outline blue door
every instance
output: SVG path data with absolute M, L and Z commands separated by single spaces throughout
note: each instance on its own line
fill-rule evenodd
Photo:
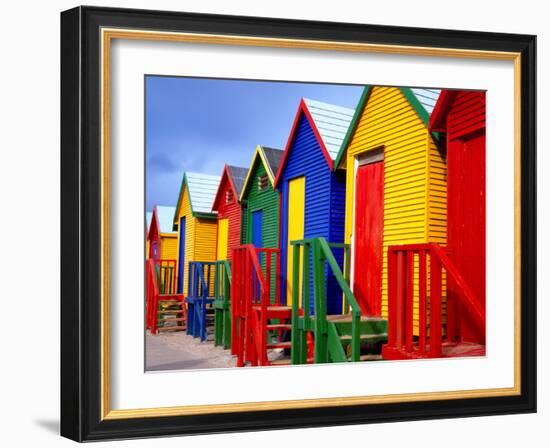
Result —
M 259 210 L 252 213 L 252 244 L 257 248 L 261 248 L 263 243 L 262 238 L 262 210 Z
M 186 224 L 186 218 L 181 216 L 179 226 L 179 242 L 178 263 L 178 267 L 177 290 L 178 294 L 183 294 L 184 277 L 185 255 Z

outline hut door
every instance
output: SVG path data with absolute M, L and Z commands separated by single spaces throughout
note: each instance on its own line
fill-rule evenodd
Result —
M 455 264 L 465 280 L 480 301 L 484 303 L 485 299 L 485 132 L 478 132 L 450 142 L 448 150 L 448 244 Z M 462 320 L 459 311 L 458 318 L 460 338 L 466 341 L 484 343 L 474 336 L 474 332 L 468 327 L 468 320 L 466 316 Z M 451 296 L 456 285 L 449 284 L 449 292 Z
M 357 169 L 355 192 L 354 254 L 353 291 L 364 313 L 370 316 L 381 316 L 382 265 L 383 249 L 384 175 L 384 162 L 378 158 L 373 162 L 359 165 Z
M 185 257 L 186 223 L 186 218 L 181 216 L 179 226 L 179 239 L 178 262 L 177 290 L 178 294 L 182 294 L 183 292 L 185 265 Z
M 287 264 L 287 305 L 291 305 L 292 301 L 292 289 L 294 281 L 292 277 L 293 257 L 293 251 L 290 242 L 296 240 L 300 240 L 304 238 L 304 231 L 305 191 L 305 176 L 290 180 L 288 187 L 288 215 L 287 219 L 288 227 L 287 256 L 288 261 Z M 301 283 L 302 277 L 300 274 L 299 283 L 299 300 L 301 305 L 302 292 Z M 299 271 L 301 274 L 302 268 L 302 260 L 300 260 L 300 266 Z
M 252 213 L 252 227 L 251 232 L 252 236 L 251 241 L 253 245 L 257 248 L 261 248 L 263 243 L 262 234 L 262 228 L 263 214 L 261 209 Z
M 218 219 L 217 238 L 217 260 L 223 260 L 227 259 L 228 245 L 228 218 Z

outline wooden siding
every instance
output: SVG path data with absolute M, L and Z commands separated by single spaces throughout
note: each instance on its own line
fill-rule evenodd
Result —
M 280 197 L 279 193 L 273 189 L 273 185 L 268 180 L 268 187 L 259 191 L 257 177 L 267 175 L 266 169 L 260 158 L 257 158 L 254 164 L 251 168 L 251 182 L 243 197 L 243 202 L 246 203 L 246 219 L 243 219 L 243 225 L 245 232 L 246 230 L 244 244 L 252 244 L 252 215 L 255 211 L 262 210 L 262 246 L 266 248 L 279 248 L 279 227 Z M 272 283 L 271 287 L 272 295 L 272 300 L 275 296 L 276 275 L 272 275 Z M 265 257 L 262 261 L 262 265 L 265 270 Z
M 278 226 L 279 228 L 279 194 L 273 188 L 269 181 L 267 188 L 259 191 L 257 177 L 267 175 L 264 165 L 257 159 L 253 169 L 253 180 L 250 185 L 244 198 L 247 204 L 247 233 L 245 243 L 252 243 L 252 236 L 250 230 L 252 228 L 251 221 L 253 212 L 259 210 L 263 210 L 262 233 L 262 246 L 268 248 L 277 248 L 279 243 Z
M 166 259 L 177 260 L 178 250 L 178 237 L 176 233 L 172 234 L 167 234 L 161 233 L 161 258 Z
M 184 267 L 183 271 L 184 275 L 183 282 L 183 293 L 187 295 L 188 277 L 188 264 L 194 251 L 194 235 L 195 219 L 192 215 L 191 206 L 187 189 L 184 185 L 182 195 L 182 199 L 177 212 L 178 220 L 177 218 L 178 225 L 182 217 L 186 217 L 185 244 L 185 253 L 184 260 L 178 259 L 178 265 L 182 263 Z M 180 245 L 180 237 L 181 233 L 178 228 L 177 245 L 178 249 Z
M 477 130 L 485 128 L 486 119 L 485 92 L 470 92 L 462 91 L 457 94 L 447 115 L 446 124 L 448 139 L 452 140 Z
M 282 192 L 281 259 L 281 272 L 287 272 L 288 258 L 287 248 L 288 242 L 288 210 L 289 182 L 296 177 L 305 176 L 305 213 L 304 238 L 323 237 L 330 242 L 343 242 L 343 231 L 345 204 L 343 198 L 343 192 L 345 188 L 344 177 L 340 174 L 335 174 L 330 170 L 323 152 L 307 118 L 302 114 L 297 124 L 292 144 L 287 150 L 286 162 L 280 175 L 280 184 Z M 333 275 L 327 275 L 327 312 L 331 314 L 341 313 L 342 308 L 342 294 Z M 342 265 L 343 250 L 335 250 L 335 255 L 338 262 Z M 283 301 L 285 300 L 286 282 L 283 277 L 281 292 Z M 311 292 L 310 297 L 314 298 Z
M 188 192 L 184 185 L 184 190 L 180 207 L 177 213 L 178 217 L 178 224 L 182 217 L 186 217 L 185 247 L 183 288 L 183 293 L 187 295 L 188 279 L 188 263 L 191 261 L 215 261 L 216 253 L 217 219 L 196 218 L 192 215 Z M 178 230 L 176 248 L 179 248 L 179 243 L 180 233 Z M 179 258 L 178 263 L 183 262 Z
M 347 149 L 346 160 L 347 174 L 345 240 L 348 244 L 352 240 L 355 178 L 355 159 L 358 155 L 383 147 L 384 151 L 384 221 L 382 295 L 382 317 L 388 317 L 388 303 L 387 248 L 391 245 L 421 243 L 429 241 L 446 243 L 446 177 L 444 156 L 437 147 L 425 124 L 399 88 L 373 87 L 362 112 Z M 417 284 L 418 272 L 415 272 L 415 332 L 418 331 L 418 322 Z
M 231 260 L 233 249 L 237 247 L 241 244 L 242 210 L 241 205 L 238 200 L 238 195 L 231 187 L 230 182 L 224 182 L 223 191 L 222 189 L 220 204 L 218 208 L 218 219 L 228 219 L 228 235 L 227 254 L 220 258 Z M 230 202 L 226 202 L 226 194 L 229 190 L 233 193 L 233 198 Z

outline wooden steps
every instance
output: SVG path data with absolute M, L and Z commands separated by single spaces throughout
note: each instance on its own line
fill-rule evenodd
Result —
M 485 356 L 486 352 L 486 348 L 485 345 L 468 342 L 461 342 L 457 343 L 451 342 L 444 342 L 442 345 L 442 353 L 440 357 L 448 358 L 463 357 L 474 357 Z M 425 351 L 421 352 L 416 342 L 413 346 L 411 351 L 407 351 L 404 346 L 400 349 L 384 345 L 382 354 L 385 360 L 423 359 L 434 357 L 430 355 L 430 346 L 428 343 Z
M 182 297 L 181 299 L 177 299 L 175 295 L 159 295 L 159 308 L 157 312 L 157 329 L 159 332 L 180 331 L 186 331 L 186 319 L 185 304 Z
M 282 342 L 269 343 L 265 346 L 267 346 L 267 349 L 282 348 L 286 348 L 290 349 L 291 345 L 291 342 L 286 342 L 284 341 Z

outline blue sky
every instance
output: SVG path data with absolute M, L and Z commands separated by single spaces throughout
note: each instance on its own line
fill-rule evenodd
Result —
M 362 87 L 340 85 L 186 78 L 146 76 L 146 210 L 151 211 L 154 205 L 176 205 L 183 172 L 187 170 L 207 174 L 220 175 L 225 163 L 239 166 L 248 167 L 257 144 L 284 149 L 300 99 L 304 97 L 351 108 L 355 107 L 361 95 Z

